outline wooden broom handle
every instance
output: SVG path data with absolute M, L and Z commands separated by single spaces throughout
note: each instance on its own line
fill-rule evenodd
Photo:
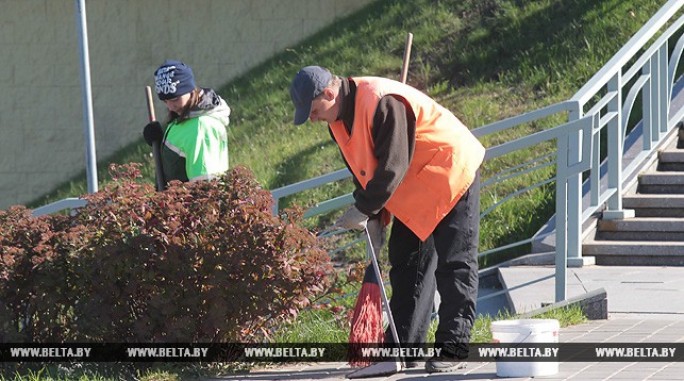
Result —
M 146 86 L 146 94 L 148 113 L 149 121 L 151 122 L 156 120 L 155 112 L 153 102 L 153 97 L 152 93 L 151 88 L 150 86 Z
M 406 83 L 407 79 L 409 62 L 410 58 L 411 50 L 413 35 L 412 33 L 408 33 L 406 39 L 405 48 L 401 73 L 400 79 L 402 83 Z

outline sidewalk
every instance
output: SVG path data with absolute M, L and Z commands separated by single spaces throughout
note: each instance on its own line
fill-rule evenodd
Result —
M 648 318 L 668 320 L 684 320 L 684 267 L 652 266 L 587 266 L 579 268 L 567 268 L 567 299 L 602 288 L 607 292 L 609 318 Z M 513 266 L 500 269 L 501 279 L 504 286 L 510 290 L 509 295 L 516 314 L 519 314 L 541 308 L 543 303 L 552 303 L 555 299 L 554 266 Z M 530 286 L 516 288 L 525 284 Z
M 599 320 L 561 329 L 559 342 L 624 343 L 684 343 L 684 268 L 674 267 L 649 267 L 587 266 L 582 268 L 568 269 L 568 298 L 600 287 L 607 291 L 609 316 L 608 320 Z M 551 376 L 533 378 L 547 380 L 684 380 L 684 362 L 560 362 L 558 374 Z M 547 277 L 543 280 L 510 293 L 518 313 L 541 307 L 542 303 L 552 302 L 555 290 L 553 277 L 548 278 L 554 269 L 549 266 L 517 266 L 508 268 L 501 274 L 508 287 Z M 312 364 L 295 364 L 279 368 L 255 370 L 248 374 L 226 376 L 215 380 L 346 380 L 346 374 L 353 370 L 345 363 L 316 363 Z M 467 368 L 456 372 L 444 374 L 428 374 L 420 367 L 386 377 L 366 378 L 371 381 L 418 380 L 498 380 L 495 362 L 469 362 Z M 532 380 L 532 378 L 506 378 L 510 380 Z

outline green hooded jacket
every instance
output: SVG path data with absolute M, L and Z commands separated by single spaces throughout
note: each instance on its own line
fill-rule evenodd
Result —
M 201 89 L 199 102 L 196 108 L 190 111 L 188 118 L 180 121 L 176 120 L 170 122 L 166 129 L 164 138 L 162 142 L 161 157 L 163 172 L 165 181 L 179 180 L 184 182 L 210 179 L 218 176 L 228 170 L 229 161 L 227 131 L 229 123 L 230 108 L 225 101 L 211 89 Z

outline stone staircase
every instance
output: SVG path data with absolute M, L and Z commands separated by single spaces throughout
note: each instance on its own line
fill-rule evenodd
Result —
M 680 127 L 678 133 L 658 154 L 657 161 L 638 176 L 638 182 L 623 196 L 623 209 L 633 209 L 636 217 L 620 220 L 598 220 L 596 234 L 592 235 L 583 242 L 583 256 L 593 256 L 598 265 L 639 265 L 672 266 L 684 265 L 684 130 Z

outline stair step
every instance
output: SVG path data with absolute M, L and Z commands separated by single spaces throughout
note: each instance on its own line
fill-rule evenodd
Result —
M 658 170 L 663 171 L 679 171 L 684 173 L 684 162 L 672 162 L 662 161 L 664 162 L 659 162 L 658 167 L 657 165 Z
M 684 241 L 684 218 L 663 218 L 655 217 L 651 218 L 638 217 L 629 219 L 615 220 L 599 220 L 598 225 L 597 238 L 603 240 L 647 241 Z
M 684 194 L 684 172 L 672 171 L 659 171 L 640 174 L 638 177 L 638 186 L 637 190 L 639 193 L 660 194 Z
M 635 209 L 635 217 L 684 217 L 684 194 L 632 194 L 623 197 L 623 207 L 627 209 Z
M 684 242 L 631 241 L 605 241 L 587 240 L 583 245 L 583 256 L 594 256 L 597 265 L 656 265 L 660 266 L 671 265 L 679 266 L 684 265 Z
M 643 172 L 638 175 L 637 193 L 623 195 L 622 206 L 626 209 L 633 209 L 636 217 L 620 220 L 598 220 L 596 234 L 585 240 L 582 246 L 582 256 L 593 256 L 597 265 L 684 266 L 684 148 L 684 125 L 680 122 L 678 126 L 678 136 L 670 141 L 658 154 L 657 172 Z
M 657 165 L 659 171 L 680 171 L 684 172 L 684 149 L 666 149 L 658 153 L 658 167 Z
M 658 153 L 659 160 L 660 162 L 664 161 L 669 162 L 680 162 L 684 163 L 684 149 L 665 149 Z

